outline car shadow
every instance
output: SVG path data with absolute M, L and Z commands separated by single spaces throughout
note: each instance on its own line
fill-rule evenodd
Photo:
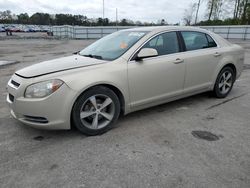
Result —
M 199 102 L 206 100 L 207 100 L 210 98 L 214 98 L 211 94 L 210 92 L 206 92 L 204 93 L 199 94 L 184 98 L 169 102 L 155 106 L 145 109 L 140 110 L 127 115 L 127 116 L 124 117 L 128 117 L 131 115 L 137 115 L 143 113 L 154 113 L 161 112 L 169 110 L 178 108 L 184 105 L 187 106 L 193 105 L 194 103 Z
M 178 109 L 178 108 L 189 107 L 197 103 L 201 103 L 207 100 L 211 97 L 210 93 L 206 92 L 207 93 L 204 93 L 185 98 L 170 102 L 156 106 L 141 110 L 134 112 L 131 113 L 125 116 L 121 116 L 114 127 L 114 129 L 118 129 L 122 126 L 131 126 L 132 124 L 127 122 L 137 119 L 141 117 L 150 115 L 152 116 L 159 113 L 166 112 Z M 23 132 L 23 134 L 28 136 L 32 135 L 32 139 L 39 142 L 40 141 L 48 140 L 52 139 L 55 140 L 75 138 L 79 138 L 83 139 L 88 137 L 88 136 L 81 134 L 76 128 L 72 126 L 73 127 L 69 130 L 48 130 L 36 129 L 29 126 L 16 121 L 14 119 L 9 122 L 11 122 L 18 125 L 18 130 L 22 132 Z M 8 121 L 11 119 L 7 120 Z

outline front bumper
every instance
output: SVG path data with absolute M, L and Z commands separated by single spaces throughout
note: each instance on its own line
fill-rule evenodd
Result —
M 8 83 L 7 88 L 8 93 L 7 98 L 7 102 L 11 110 L 11 114 L 14 118 L 23 123 L 39 129 L 70 129 L 70 116 L 74 98 L 76 93 L 65 84 L 64 84 L 55 92 L 48 96 L 44 98 L 37 99 L 31 98 L 24 98 L 24 93 L 27 86 L 30 85 L 32 80 L 22 78 L 14 74 Z

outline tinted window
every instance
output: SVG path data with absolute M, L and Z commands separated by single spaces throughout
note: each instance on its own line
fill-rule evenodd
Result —
M 214 40 L 213 40 L 211 36 L 207 35 L 206 34 L 208 42 L 208 47 L 216 47 L 217 45 Z
M 186 46 L 186 49 L 187 51 L 201 49 L 212 47 L 215 47 L 216 45 L 216 44 L 212 38 L 208 35 L 204 33 L 198 32 L 194 32 L 184 31 L 186 32 L 181 32 Z
M 148 42 L 142 47 L 145 48 L 153 48 L 157 50 L 159 56 L 160 55 L 164 55 L 179 52 L 179 48 L 178 41 L 177 37 L 176 32 L 166 32 L 168 33 L 161 34 L 155 37 Z

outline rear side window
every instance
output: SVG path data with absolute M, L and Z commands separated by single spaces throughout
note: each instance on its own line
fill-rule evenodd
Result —
M 208 47 L 216 47 L 217 45 L 214 40 L 213 40 L 211 36 L 207 35 L 206 34 L 208 42 Z
M 183 31 L 185 32 L 181 32 L 181 33 L 183 37 L 187 52 L 188 51 L 207 48 L 213 47 L 215 47 L 217 46 L 213 39 L 208 35 L 204 33 L 199 32 L 187 31 Z
M 155 37 L 148 42 L 142 47 L 145 48 L 153 48 L 157 50 L 159 56 L 160 55 L 165 55 L 179 52 L 179 45 L 177 36 L 176 32 L 167 32 L 162 34 L 161 34 Z

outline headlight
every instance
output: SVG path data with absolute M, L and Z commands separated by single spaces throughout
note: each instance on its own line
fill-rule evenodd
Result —
M 42 98 L 47 96 L 51 94 L 56 91 L 56 90 L 60 88 L 60 87 L 63 83 L 63 81 L 56 79 L 55 80 L 51 80 L 37 83 L 31 85 L 26 88 L 25 92 L 24 97 L 29 98 Z

